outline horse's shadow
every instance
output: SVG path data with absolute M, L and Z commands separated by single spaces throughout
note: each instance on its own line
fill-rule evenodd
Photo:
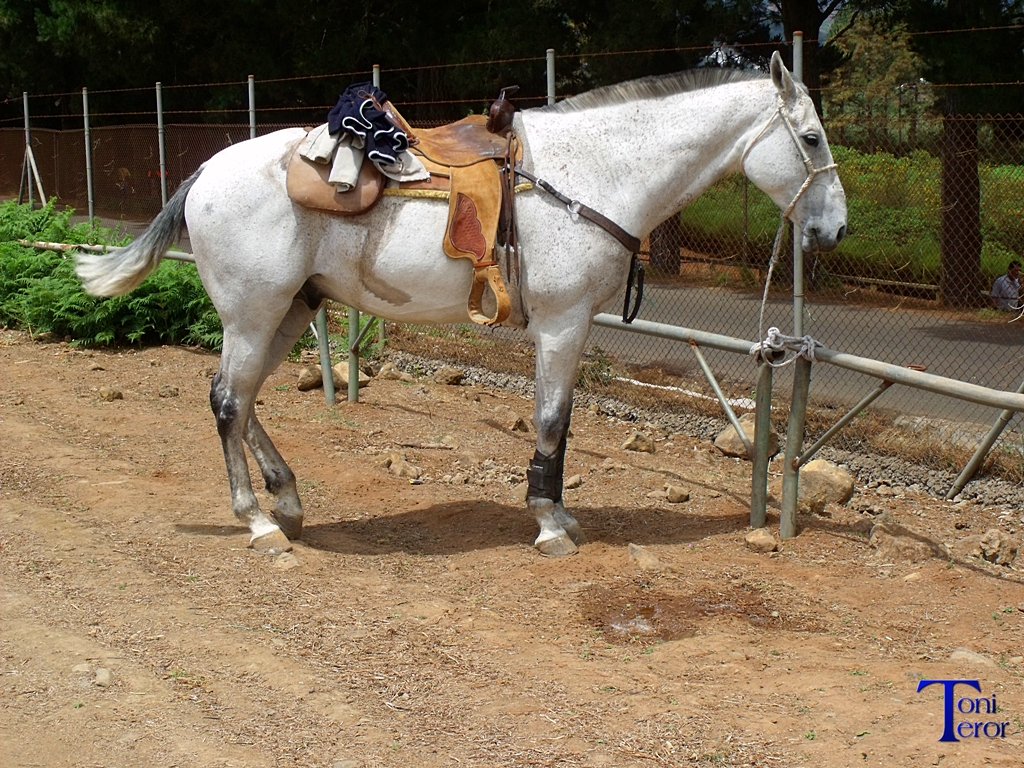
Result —
M 443 503 L 393 515 L 310 525 L 304 529 L 303 542 L 312 548 L 343 554 L 387 554 L 399 552 L 417 555 L 447 555 L 503 547 L 532 544 L 537 528 L 532 516 L 522 507 L 481 500 Z M 653 507 L 638 508 L 606 507 L 578 507 L 570 510 L 580 523 L 589 542 L 602 542 L 616 547 L 629 544 L 685 544 L 745 528 L 749 517 L 743 513 L 724 517 L 709 517 Z
M 302 544 L 314 549 L 341 554 L 374 555 L 401 553 L 416 555 L 447 555 L 519 545 L 530 546 L 537 532 L 536 522 L 523 507 L 482 500 L 470 500 L 443 503 L 390 515 L 357 517 L 334 522 L 308 523 L 303 529 Z M 613 546 L 656 544 L 687 544 L 744 529 L 750 523 L 746 512 L 722 516 L 709 516 L 653 506 L 630 508 L 613 506 L 575 507 L 570 510 L 580 523 L 589 542 L 600 542 Z M 249 533 L 242 525 L 179 525 L 174 526 L 180 534 L 202 536 L 235 536 Z

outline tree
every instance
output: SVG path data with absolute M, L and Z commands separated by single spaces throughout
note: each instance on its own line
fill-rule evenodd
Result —
M 905 0 L 893 10 L 916 34 L 911 42 L 926 64 L 926 77 L 943 85 L 940 105 L 944 122 L 942 153 L 941 278 L 940 293 L 942 301 L 951 307 L 979 307 L 984 301 L 980 266 L 982 243 L 978 162 L 978 119 L 986 113 L 1020 112 L 1024 105 L 1021 88 L 999 88 L 988 84 L 1017 79 L 1024 68 L 1024 0 Z M 934 31 L 971 29 L 970 35 L 928 34 Z
M 869 153 L 875 152 L 879 141 L 891 144 L 882 134 L 891 124 L 907 119 L 911 123 L 905 145 L 896 147 L 896 151 L 916 149 L 916 126 L 933 105 L 933 90 L 922 80 L 925 64 L 911 48 L 905 25 L 900 23 L 892 24 L 878 14 L 861 14 L 847 12 L 835 22 L 843 25 L 844 35 L 829 41 L 844 58 L 838 68 L 830 73 L 822 73 L 824 107 L 831 135 L 842 137 L 842 144 L 860 146 Z M 912 94 L 908 100 L 904 95 L 907 90 Z

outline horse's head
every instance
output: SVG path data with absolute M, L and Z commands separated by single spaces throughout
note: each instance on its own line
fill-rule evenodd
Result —
M 834 249 L 846 233 L 847 217 L 846 200 L 825 135 L 824 130 L 805 87 L 795 81 L 776 51 L 770 63 L 771 79 L 777 92 L 776 108 L 764 124 L 757 126 L 743 157 L 743 169 L 748 178 L 780 207 L 788 218 L 802 229 L 802 246 L 805 251 L 828 251 Z

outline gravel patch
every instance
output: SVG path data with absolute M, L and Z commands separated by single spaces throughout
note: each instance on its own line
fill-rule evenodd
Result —
M 883 497 L 919 493 L 943 499 L 960 471 L 939 470 L 907 462 L 896 457 L 852 452 L 825 446 L 817 456 L 844 467 L 857 478 L 860 487 L 876 491 Z M 668 413 L 634 406 L 617 399 L 577 391 L 574 397 L 574 407 L 581 410 L 596 404 L 602 414 L 626 422 L 655 423 L 665 431 L 681 433 L 696 439 L 713 440 L 728 424 L 727 420 L 695 414 Z M 1013 517 L 1024 523 L 1024 515 L 1017 514 L 1024 508 L 1024 486 L 997 478 L 979 478 L 969 483 L 953 501 L 954 508 L 961 509 L 982 506 L 996 517 L 1006 518 Z M 531 398 L 535 393 L 533 380 L 522 376 L 500 373 L 473 366 L 459 366 L 465 372 L 464 383 L 498 388 Z M 389 357 L 400 370 L 420 375 L 430 376 L 451 363 L 399 352 Z

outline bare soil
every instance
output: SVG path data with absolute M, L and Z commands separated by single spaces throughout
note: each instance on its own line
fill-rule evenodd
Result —
M 0 332 L 0 764 L 6 767 L 337 766 L 673 766 L 677 765 L 838 766 L 1020 766 L 1024 707 L 1024 590 L 1019 570 L 948 559 L 888 560 L 868 545 L 869 516 L 841 506 L 801 520 L 802 532 L 770 556 L 746 549 L 750 466 L 683 435 L 660 436 L 654 455 L 621 450 L 635 426 L 589 412 L 576 413 L 565 473 L 584 480 L 565 495 L 590 539 L 575 557 L 546 560 L 531 547 L 536 530 L 519 497 L 534 436 L 509 429 L 517 414 L 529 419 L 532 403 L 508 392 L 469 386 L 373 381 L 357 403 L 326 408 L 321 391 L 297 392 L 298 363 L 287 363 L 269 380 L 257 411 L 298 476 L 307 513 L 305 533 L 291 555 L 274 558 L 254 554 L 230 512 L 222 456 L 207 397 L 216 356 L 185 348 L 92 352 Z M 1009 722 L 1003 737 L 942 742 L 942 686 L 916 691 L 921 679 L 978 679 L 982 694 L 960 685 L 956 696 L 998 698 L 998 713 L 955 719 Z M 947 542 L 989 528 L 986 510 L 955 516 L 950 506 L 924 496 L 872 500 L 929 543 Z M 417 484 L 390 474 L 380 459 L 397 448 L 426 473 Z M 689 487 L 690 501 L 678 505 L 647 496 L 668 483 Z M 951 651 L 963 647 L 987 657 L 988 665 L 950 661 Z M 97 392 L 104 386 L 123 391 L 123 399 L 106 403 Z M 658 561 L 641 570 L 630 543 Z

